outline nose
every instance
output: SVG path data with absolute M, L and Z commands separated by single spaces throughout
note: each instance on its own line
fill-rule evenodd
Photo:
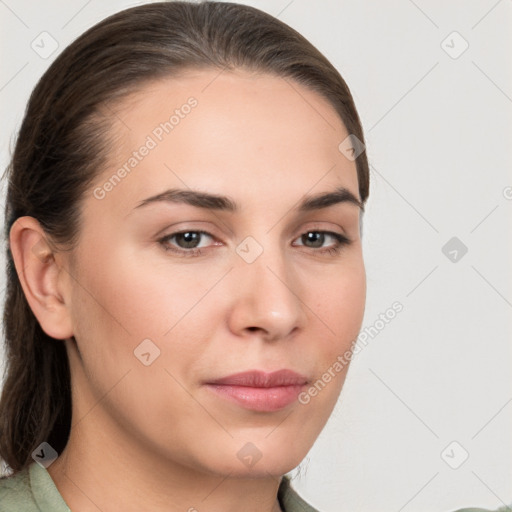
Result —
M 294 268 L 286 263 L 284 255 L 278 250 L 272 252 L 265 250 L 255 261 L 249 263 L 240 258 L 232 274 L 233 279 L 232 306 L 230 310 L 229 323 L 231 331 L 242 337 L 258 337 L 267 341 L 274 341 L 287 338 L 295 331 L 303 328 L 306 322 L 305 304 L 301 301 L 300 282 Z

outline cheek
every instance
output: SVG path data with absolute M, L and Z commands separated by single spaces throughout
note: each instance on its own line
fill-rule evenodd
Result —
M 78 286 L 74 301 L 75 323 L 79 337 L 87 342 L 86 351 L 91 354 L 90 361 L 97 365 L 98 360 L 104 361 L 105 372 L 109 363 L 119 370 L 141 365 L 134 353 L 144 340 L 149 340 L 156 345 L 155 353 L 160 352 L 155 363 L 175 370 L 177 365 L 176 351 L 180 354 L 179 363 L 185 372 L 191 362 L 205 348 L 194 341 L 207 338 L 213 324 L 213 316 L 219 316 L 220 312 L 211 306 L 215 304 L 211 297 L 216 292 L 208 293 L 217 279 L 217 272 L 200 273 L 194 270 L 192 265 L 185 265 L 181 269 L 176 265 L 171 266 L 165 260 L 157 263 L 137 259 L 128 251 L 124 252 L 113 244 L 111 250 L 83 260 L 89 262 L 82 267 L 80 279 L 82 286 Z
M 187 378 L 192 372 L 206 345 L 200 343 L 212 331 L 208 315 L 219 314 L 203 306 L 200 300 L 212 285 L 193 275 L 192 271 L 171 273 L 170 267 L 135 264 L 134 260 L 112 252 L 95 256 L 101 265 L 94 265 L 91 257 L 81 269 L 80 286 L 75 287 L 73 302 L 75 332 L 88 381 L 98 401 L 102 396 L 102 402 L 119 423 L 143 430 L 148 429 L 162 437 L 169 436 L 169 426 L 172 418 L 185 413 L 201 416 L 201 409 L 182 386 L 187 386 Z M 190 431 L 191 425 L 174 424 L 171 432 Z M 144 365 L 144 352 L 149 352 L 150 364 Z M 153 344 L 140 345 L 149 338 Z M 144 351 L 138 349 L 144 345 Z
M 321 289 L 313 288 L 318 291 L 313 295 L 310 294 L 312 309 L 308 331 L 313 342 L 307 344 L 304 360 L 314 362 L 314 377 L 310 385 L 298 396 L 302 432 L 308 432 L 312 443 L 320 430 L 327 421 L 337 403 L 351 363 L 351 348 L 359 333 L 364 315 L 366 295 L 366 282 L 364 266 L 361 260 L 346 268 L 332 274 L 330 279 L 317 280 L 316 283 L 321 285 Z
M 366 296 L 366 279 L 363 259 L 359 258 L 353 260 L 350 264 L 336 272 L 332 273 L 331 278 L 323 280 L 321 289 L 315 288 L 316 292 L 313 303 L 317 306 L 313 310 L 319 317 L 311 316 L 311 323 L 315 325 L 316 336 L 311 336 L 316 340 L 314 346 L 310 345 L 307 350 L 309 360 L 314 361 L 315 382 L 310 390 L 312 395 L 305 397 L 306 401 L 316 414 L 323 417 L 329 414 L 336 402 L 340 393 L 350 365 L 352 355 L 351 351 L 359 333 L 364 315 Z
M 366 297 L 366 279 L 364 266 L 362 259 L 354 262 L 349 266 L 331 274 L 330 278 L 309 287 L 315 291 L 314 301 L 316 305 L 315 312 L 323 322 L 326 342 L 323 346 L 329 351 L 335 350 L 337 351 L 347 346 L 357 337 L 361 326 L 364 314 Z
M 84 270 L 84 281 L 97 303 L 99 315 L 107 318 L 108 323 L 136 337 L 149 337 L 153 335 L 159 338 L 186 314 L 207 290 L 209 284 L 199 280 L 193 272 L 166 265 L 165 261 L 156 265 L 151 261 L 146 261 L 142 258 L 137 259 L 127 251 L 116 250 L 97 257 L 101 264 L 90 263 Z

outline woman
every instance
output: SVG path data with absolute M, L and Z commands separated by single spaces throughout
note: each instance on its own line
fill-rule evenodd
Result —
M 364 313 L 366 283 L 361 243 L 361 219 L 369 191 L 369 173 L 361 125 L 348 87 L 327 59 L 293 29 L 259 10 L 238 4 L 163 2 L 132 8 L 111 16 L 82 35 L 57 58 L 33 90 L 7 174 L 6 225 L 8 276 L 4 317 L 7 372 L 0 403 L 0 454 L 13 473 L 0 481 L 0 510 L 105 511 L 117 510 L 260 511 L 315 511 L 292 488 L 287 474 L 303 460 L 327 421 L 341 390 Z

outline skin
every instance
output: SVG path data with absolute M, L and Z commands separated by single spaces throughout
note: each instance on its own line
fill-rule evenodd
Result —
M 302 214 L 293 210 L 299 199 L 343 186 L 359 198 L 356 165 L 337 149 L 348 133 L 334 109 L 318 94 L 283 78 L 240 71 L 196 70 L 175 78 L 153 82 L 119 104 L 112 133 L 114 144 L 109 157 L 110 163 L 84 198 L 79 243 L 73 251 L 59 251 L 49 244 L 39 223 L 33 217 L 22 217 L 11 227 L 10 240 L 16 267 L 31 308 L 46 334 L 65 342 L 71 366 L 73 411 L 71 435 L 65 450 L 47 469 L 66 502 L 73 511 L 151 511 L 275 512 L 280 510 L 276 497 L 281 476 L 296 467 L 308 453 L 332 412 L 346 376 L 347 365 L 306 405 L 296 402 L 276 412 L 254 412 L 218 397 L 203 385 L 205 381 L 252 369 L 272 371 L 289 367 L 316 382 L 350 346 L 359 333 L 364 312 L 366 283 L 360 235 L 358 206 L 348 202 Z M 199 103 L 135 168 L 101 200 L 93 196 L 93 188 L 102 185 L 144 142 L 148 134 L 193 95 Z M 237 214 L 184 205 L 160 202 L 134 209 L 141 200 L 175 186 L 230 196 L 242 207 Z M 208 231 L 199 241 L 201 256 L 184 257 L 166 250 L 158 239 L 184 229 Z M 324 230 L 344 234 L 352 241 L 335 255 L 319 251 L 336 245 L 336 240 L 328 235 L 316 245 L 300 235 Z M 147 337 L 160 349 L 160 356 L 145 367 L 133 352 Z M 255 239 L 264 251 L 249 265 L 235 249 L 249 235 Z M 250 468 L 236 454 L 248 442 L 256 446 L 262 458 Z M 165 242 L 178 250 L 189 251 L 184 240 L 176 237 Z

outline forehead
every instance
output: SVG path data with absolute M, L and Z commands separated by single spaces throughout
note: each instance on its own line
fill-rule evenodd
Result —
M 115 110 L 114 147 L 109 159 L 110 165 L 96 183 L 101 185 L 120 169 L 125 168 L 122 180 L 112 188 L 107 197 L 114 198 L 118 208 L 126 208 L 144 197 L 174 186 L 187 187 L 225 193 L 240 199 L 240 204 L 256 196 L 273 201 L 281 194 L 300 197 L 318 184 L 321 190 L 343 185 L 359 197 L 355 162 L 346 158 L 337 147 L 349 135 L 337 113 L 325 98 L 290 79 L 264 74 L 255 74 L 244 71 L 194 70 L 182 74 L 178 77 L 167 78 L 149 83 L 121 102 Z

